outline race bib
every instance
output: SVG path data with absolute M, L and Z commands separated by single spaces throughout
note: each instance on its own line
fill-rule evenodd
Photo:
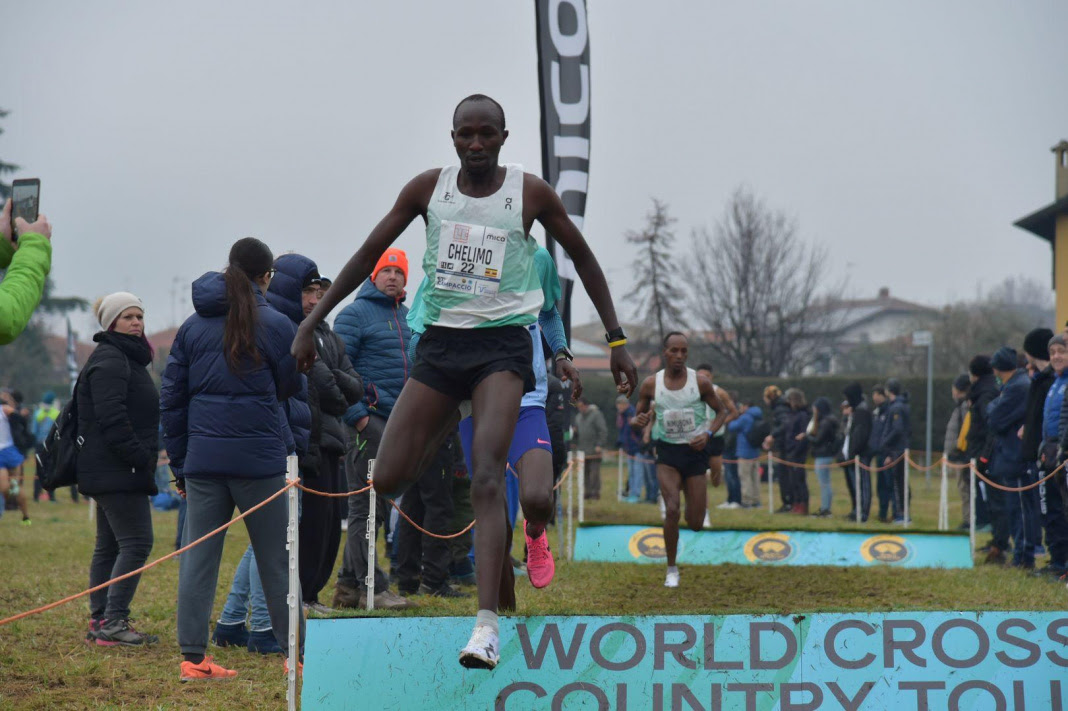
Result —
M 675 440 L 688 440 L 692 438 L 696 429 L 696 418 L 693 409 L 683 409 L 681 410 L 666 410 L 664 413 L 663 424 L 665 432 L 668 438 Z
M 507 240 L 507 231 L 489 227 L 447 221 L 443 221 L 440 228 L 437 264 L 435 279 L 435 288 L 478 296 L 493 296 L 497 294 L 502 276 Z

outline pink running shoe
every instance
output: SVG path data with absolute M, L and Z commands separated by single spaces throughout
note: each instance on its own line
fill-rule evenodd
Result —
M 526 523 L 524 523 L 524 530 L 527 548 L 527 573 L 531 583 L 536 588 L 544 588 L 550 584 L 555 574 L 555 563 L 549 548 L 547 535 L 544 529 L 539 537 L 535 539 L 526 534 Z

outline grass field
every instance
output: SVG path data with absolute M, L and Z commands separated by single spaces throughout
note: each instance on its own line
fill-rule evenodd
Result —
M 980 566 L 971 571 L 876 568 L 719 566 L 683 568 L 683 587 L 665 590 L 661 566 L 558 562 L 556 579 L 549 589 L 535 592 L 522 577 L 518 583 L 519 612 L 525 615 L 683 613 L 689 614 L 917 610 L 1068 610 L 1068 592 L 1064 587 L 1009 568 Z M 212 649 L 219 663 L 240 670 L 237 680 L 217 684 L 183 685 L 178 682 L 179 655 L 174 634 L 178 561 L 170 561 L 144 574 L 133 607 L 138 628 L 161 636 L 161 644 L 146 650 L 91 648 L 83 643 L 88 610 L 84 599 L 0 628 L 0 709 L 92 708 L 181 709 L 285 708 L 285 687 L 280 656 L 265 657 L 240 650 Z M 59 503 L 31 504 L 32 526 L 21 526 L 17 512 L 7 512 L 0 522 L 0 618 L 45 604 L 86 588 L 94 535 L 85 504 L 74 505 L 62 494 Z M 713 525 L 726 528 L 834 529 L 848 528 L 844 520 L 769 514 L 764 510 L 713 511 Z M 587 506 L 586 519 L 590 522 L 658 523 L 656 506 L 615 501 L 615 463 L 606 461 L 603 499 Z M 248 542 L 240 523 L 229 532 L 216 598 L 216 612 L 220 609 L 236 565 Z M 937 519 L 937 481 L 926 489 L 920 477 L 913 500 L 914 528 L 934 530 Z M 420 598 L 423 608 L 407 614 L 473 616 L 475 599 L 451 600 Z M 176 513 L 154 513 L 156 537 L 153 559 L 172 551 Z M 839 474 L 834 485 L 842 489 L 834 504 L 836 513 L 845 513 L 849 506 Z M 723 487 L 709 491 L 713 508 L 726 497 Z M 863 530 L 900 531 L 900 527 L 872 523 Z M 958 523 L 959 508 L 952 493 L 950 523 Z M 550 531 L 550 542 L 557 548 L 557 531 Z M 332 587 L 320 596 L 328 603 Z

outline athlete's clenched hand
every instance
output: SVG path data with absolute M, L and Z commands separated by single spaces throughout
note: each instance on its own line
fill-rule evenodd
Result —
M 611 349 L 610 358 L 610 365 L 613 376 L 616 383 L 618 392 L 628 397 L 632 394 L 637 384 L 637 374 L 635 365 L 624 346 L 619 346 Z
M 581 397 L 583 391 L 579 372 L 572 362 L 565 358 L 560 358 L 556 363 L 556 372 L 557 376 L 561 381 L 572 383 L 572 399 L 576 400 Z
M 316 358 L 316 352 L 313 333 L 310 329 L 305 329 L 303 324 L 297 328 L 297 332 L 291 347 L 291 353 L 297 361 L 297 367 L 299 372 L 309 372 Z

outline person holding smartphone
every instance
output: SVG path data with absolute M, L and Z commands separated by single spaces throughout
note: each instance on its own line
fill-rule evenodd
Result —
M 51 226 L 45 215 L 38 215 L 32 222 L 20 217 L 12 218 L 13 202 L 9 199 L 5 203 L 0 220 L 0 269 L 6 269 L 6 274 L 0 284 L 0 345 L 6 345 L 12 342 L 25 328 L 40 301 L 51 265 Z

